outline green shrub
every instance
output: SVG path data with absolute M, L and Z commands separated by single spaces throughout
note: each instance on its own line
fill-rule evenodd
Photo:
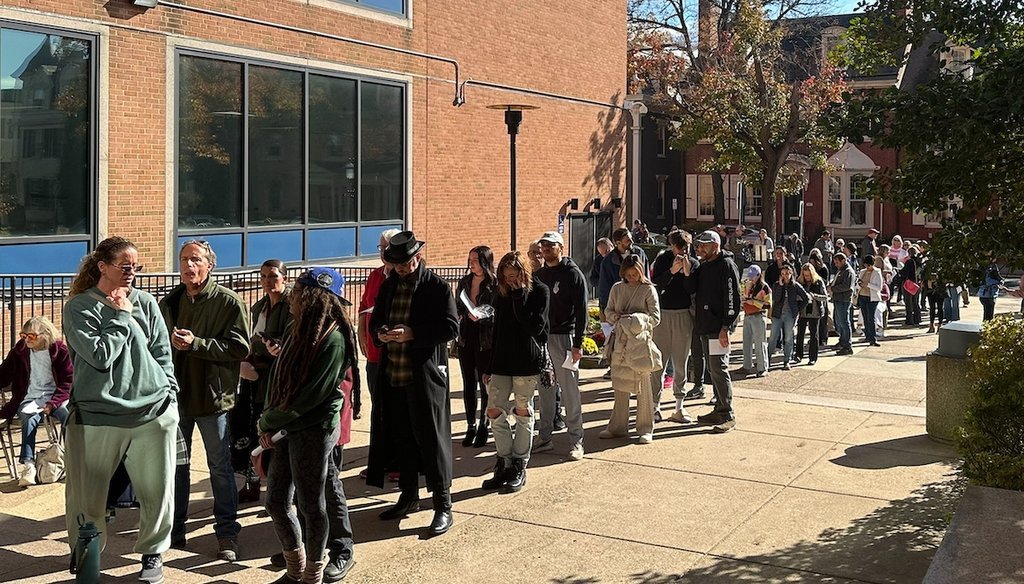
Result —
M 972 483 L 997 488 L 1024 490 L 1024 320 L 1003 316 L 988 322 L 982 330 L 980 343 L 970 351 L 971 367 L 971 402 L 965 415 L 963 427 L 958 429 L 957 444 L 964 461 L 962 472 Z

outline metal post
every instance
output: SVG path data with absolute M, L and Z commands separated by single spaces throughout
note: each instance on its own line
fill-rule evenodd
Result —
M 516 203 L 516 136 L 522 120 L 522 111 L 509 108 L 505 112 L 505 120 L 510 138 L 510 250 L 516 250 L 516 231 Z

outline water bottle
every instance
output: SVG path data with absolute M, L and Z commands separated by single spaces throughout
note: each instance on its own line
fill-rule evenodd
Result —
M 100 533 L 93 522 L 86 520 L 84 514 L 80 513 L 77 518 L 79 529 L 78 537 L 76 542 L 74 555 L 76 567 L 76 584 L 98 584 L 100 580 Z

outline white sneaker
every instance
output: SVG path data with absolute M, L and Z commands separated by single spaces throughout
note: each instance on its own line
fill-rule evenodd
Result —
M 34 461 L 29 461 L 21 464 L 19 471 L 20 477 L 19 482 L 19 486 L 25 487 L 37 484 L 36 477 L 36 467 Z
M 648 434 L 643 434 L 639 436 L 639 444 L 651 444 L 653 441 L 653 434 L 647 433 Z
M 684 410 L 677 410 L 670 416 L 669 420 L 677 423 L 688 424 L 693 422 L 693 417 Z
M 584 455 L 584 449 L 582 443 L 580 443 L 573 446 L 570 450 L 567 457 L 571 460 L 576 461 L 583 459 Z

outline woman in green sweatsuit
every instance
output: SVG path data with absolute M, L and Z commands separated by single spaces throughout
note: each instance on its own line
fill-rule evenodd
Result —
M 264 411 L 257 425 L 261 447 L 276 448 L 268 469 L 266 508 L 272 519 L 286 561 L 287 571 L 276 583 L 320 584 L 327 562 L 324 556 L 329 532 L 329 520 L 338 519 L 348 525 L 347 506 L 342 506 L 344 518 L 329 518 L 326 510 L 325 483 L 328 479 L 329 457 L 339 438 L 339 417 L 343 396 L 340 386 L 346 370 L 355 360 L 355 337 L 344 310 L 350 303 L 343 298 L 344 277 L 335 270 L 328 268 L 312 268 L 299 276 L 288 299 L 293 321 L 285 337 L 281 351 L 273 367 Z M 292 506 L 293 495 L 305 521 L 305 545 Z M 288 434 L 276 444 L 271 438 L 282 429 Z M 335 487 L 344 496 L 338 483 Z
M 64 334 L 74 360 L 73 386 L 66 429 L 66 517 L 70 545 L 74 548 L 78 535 L 78 514 L 101 528 L 101 547 L 105 542 L 104 522 L 109 482 L 122 458 L 141 507 L 136 552 L 142 554 L 141 581 L 155 584 L 163 581 L 161 554 L 169 548 L 173 506 L 173 485 L 178 417 L 176 398 L 178 386 L 174 375 L 168 334 L 155 299 L 149 294 L 131 287 L 134 277 L 142 269 L 135 244 L 124 238 L 112 237 L 103 241 L 84 259 L 73 282 L 63 314 Z

